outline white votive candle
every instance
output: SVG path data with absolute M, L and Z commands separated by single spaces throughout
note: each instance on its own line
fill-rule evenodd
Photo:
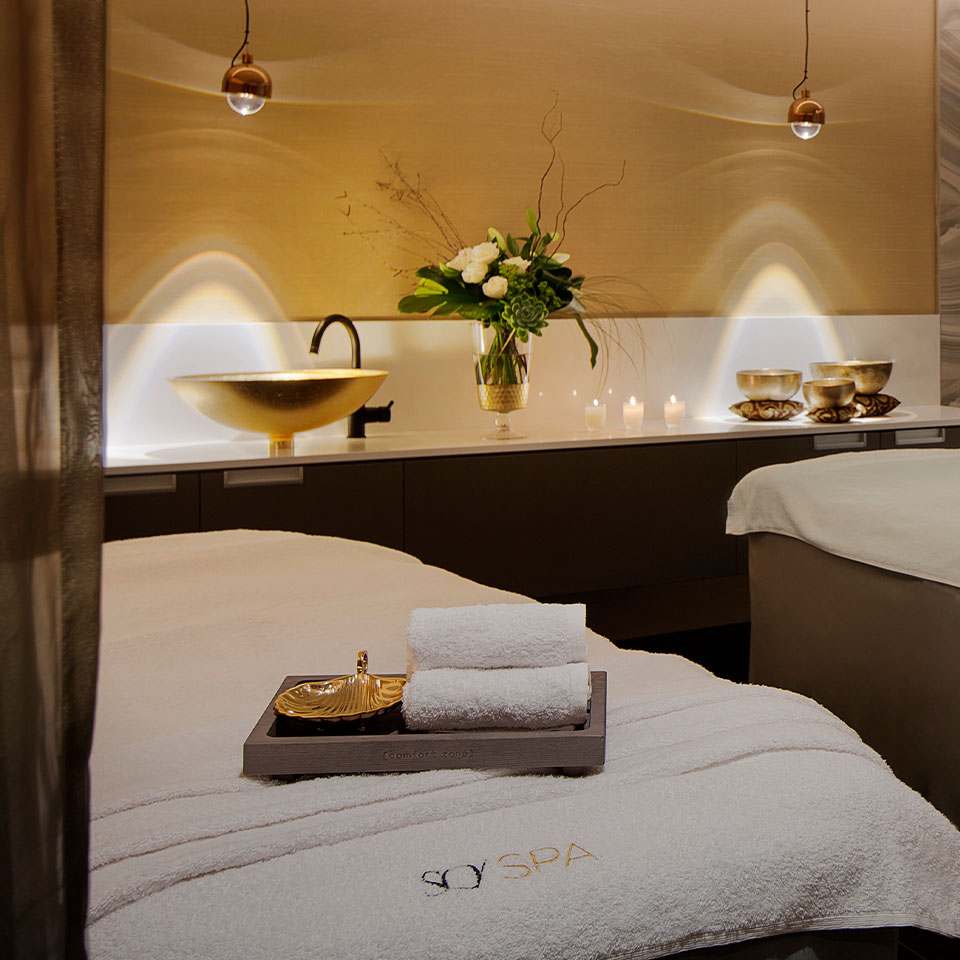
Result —
M 642 401 L 638 402 L 635 396 L 631 396 L 628 402 L 624 402 L 622 406 L 622 413 L 624 428 L 629 429 L 641 430 L 642 426 L 644 414 L 644 405 Z
M 586 426 L 589 431 L 601 430 L 605 423 L 606 411 L 606 405 L 599 403 L 599 399 L 594 399 L 591 405 L 587 405 L 584 409 L 584 413 Z
M 664 418 L 668 427 L 680 427 L 685 413 L 685 402 L 677 399 L 675 395 L 671 395 L 669 399 L 664 402 Z

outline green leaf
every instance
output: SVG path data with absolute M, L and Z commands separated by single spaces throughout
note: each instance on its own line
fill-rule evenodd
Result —
M 446 297 L 442 295 L 425 296 L 409 295 L 402 298 L 398 304 L 398 311 L 402 313 L 427 313 L 432 309 L 446 302 Z
M 446 294 L 449 292 L 448 287 L 430 278 L 423 278 L 418 281 L 414 295 L 419 297 L 437 294 Z
M 461 307 L 457 302 L 446 301 L 438 306 L 434 313 L 435 316 L 448 315 L 456 312 Z
M 415 276 L 426 279 L 430 279 L 442 284 L 447 276 L 437 267 L 430 265 L 419 268 L 415 273 Z
M 518 254 L 519 246 L 517 240 L 512 235 L 508 234 L 507 237 L 507 246 L 509 251 L 512 256 L 517 256 Z
M 590 349 L 590 364 L 591 368 L 595 368 L 598 351 L 598 345 L 588 331 L 581 316 L 576 316 L 576 322 L 589 345 Z
M 459 276 L 460 272 L 448 266 L 444 262 L 438 265 L 440 271 L 444 277 L 452 277 Z
M 540 231 L 538 218 L 536 212 L 529 206 L 526 210 L 526 217 L 527 223 L 532 234 L 539 235 Z
M 494 227 L 488 227 L 488 240 L 495 242 L 502 253 L 506 253 L 508 248 L 505 240 L 501 233 Z

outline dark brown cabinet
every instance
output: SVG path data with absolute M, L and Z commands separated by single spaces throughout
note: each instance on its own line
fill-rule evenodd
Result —
M 881 449 L 955 449 L 960 448 L 960 427 L 935 427 L 931 428 L 908 428 L 881 432 Z
M 838 453 L 881 449 L 881 432 L 855 431 L 845 431 L 841 433 L 827 433 L 794 437 L 737 440 L 737 475 L 738 479 L 755 469 L 772 464 L 792 462 Z
M 107 477 L 106 486 L 104 540 L 237 528 L 287 530 L 369 541 L 398 549 L 403 549 L 402 464 L 399 460 L 380 462 L 312 465 L 282 465 L 245 469 Z
M 194 532 L 200 529 L 199 473 L 194 472 L 180 472 L 110 476 L 105 478 L 104 541 L 171 534 Z
M 725 502 L 736 478 L 735 445 L 722 441 L 407 460 L 404 481 L 405 550 L 425 561 L 492 585 L 540 597 L 725 576 L 735 571 L 735 544 L 724 535 Z
M 292 465 L 202 472 L 200 529 L 204 531 L 238 528 L 288 530 L 368 541 L 403 550 L 402 480 L 403 468 L 401 461 L 376 461 L 367 463 L 342 463 L 315 465 Z
M 960 427 L 846 430 L 804 435 L 655 443 L 523 452 L 311 464 L 283 463 L 237 469 L 107 477 L 105 539 L 234 528 L 281 529 L 359 539 L 397 548 L 471 579 L 543 599 L 582 600 L 588 604 L 588 621 L 604 634 L 620 640 L 745 621 L 749 617 L 745 543 L 725 534 L 726 502 L 737 480 L 758 467 L 855 450 L 960 448 Z

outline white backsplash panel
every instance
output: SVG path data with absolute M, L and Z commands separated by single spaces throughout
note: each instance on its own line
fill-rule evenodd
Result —
M 611 331 L 624 345 L 609 352 L 609 362 L 590 369 L 588 347 L 572 319 L 553 320 L 540 338 L 534 338 L 529 406 L 511 415 L 515 428 L 533 436 L 584 429 L 584 408 L 595 399 L 607 403 L 607 427 L 620 427 L 622 403 L 633 396 L 645 403 L 647 420 L 663 422 L 663 403 L 671 394 L 685 401 L 687 417 L 725 417 L 729 405 L 741 399 L 734 380 L 735 370 L 759 367 L 796 367 L 808 378 L 810 362 L 840 359 L 894 359 L 895 365 L 887 390 L 907 405 L 937 405 L 940 401 L 940 319 L 934 316 L 672 318 L 617 321 Z M 252 316 L 239 322 L 179 321 L 114 324 L 104 328 L 107 448 L 194 443 L 241 439 L 244 435 L 206 419 L 180 400 L 166 379 L 187 374 L 350 366 L 349 340 L 338 326 L 327 330 L 318 357 L 307 352 L 316 321 L 258 321 Z M 493 415 L 479 409 L 472 373 L 473 331 L 470 321 L 446 320 L 358 321 L 364 367 L 389 370 L 388 378 L 370 403 L 378 405 L 394 400 L 392 423 L 367 425 L 368 434 L 492 428 Z M 313 432 L 317 435 L 345 436 L 345 420 Z

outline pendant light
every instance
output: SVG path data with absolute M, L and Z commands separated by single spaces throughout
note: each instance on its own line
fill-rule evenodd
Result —
M 228 105 L 239 114 L 247 116 L 257 113 L 272 94 L 272 81 L 266 70 L 254 63 L 252 53 L 248 50 L 250 17 L 248 0 L 244 0 L 246 16 L 245 32 L 242 44 L 233 57 L 230 66 L 224 75 L 221 89 L 226 95 Z M 241 64 L 236 64 L 237 57 L 242 55 Z
M 825 114 L 822 105 L 810 96 L 809 90 L 803 86 L 808 78 L 809 28 L 809 0 L 805 2 L 805 48 L 803 77 L 793 90 L 794 99 L 789 108 L 787 119 L 793 133 L 801 139 L 807 140 L 817 136 L 825 123 Z M 796 96 L 800 89 L 800 97 Z

